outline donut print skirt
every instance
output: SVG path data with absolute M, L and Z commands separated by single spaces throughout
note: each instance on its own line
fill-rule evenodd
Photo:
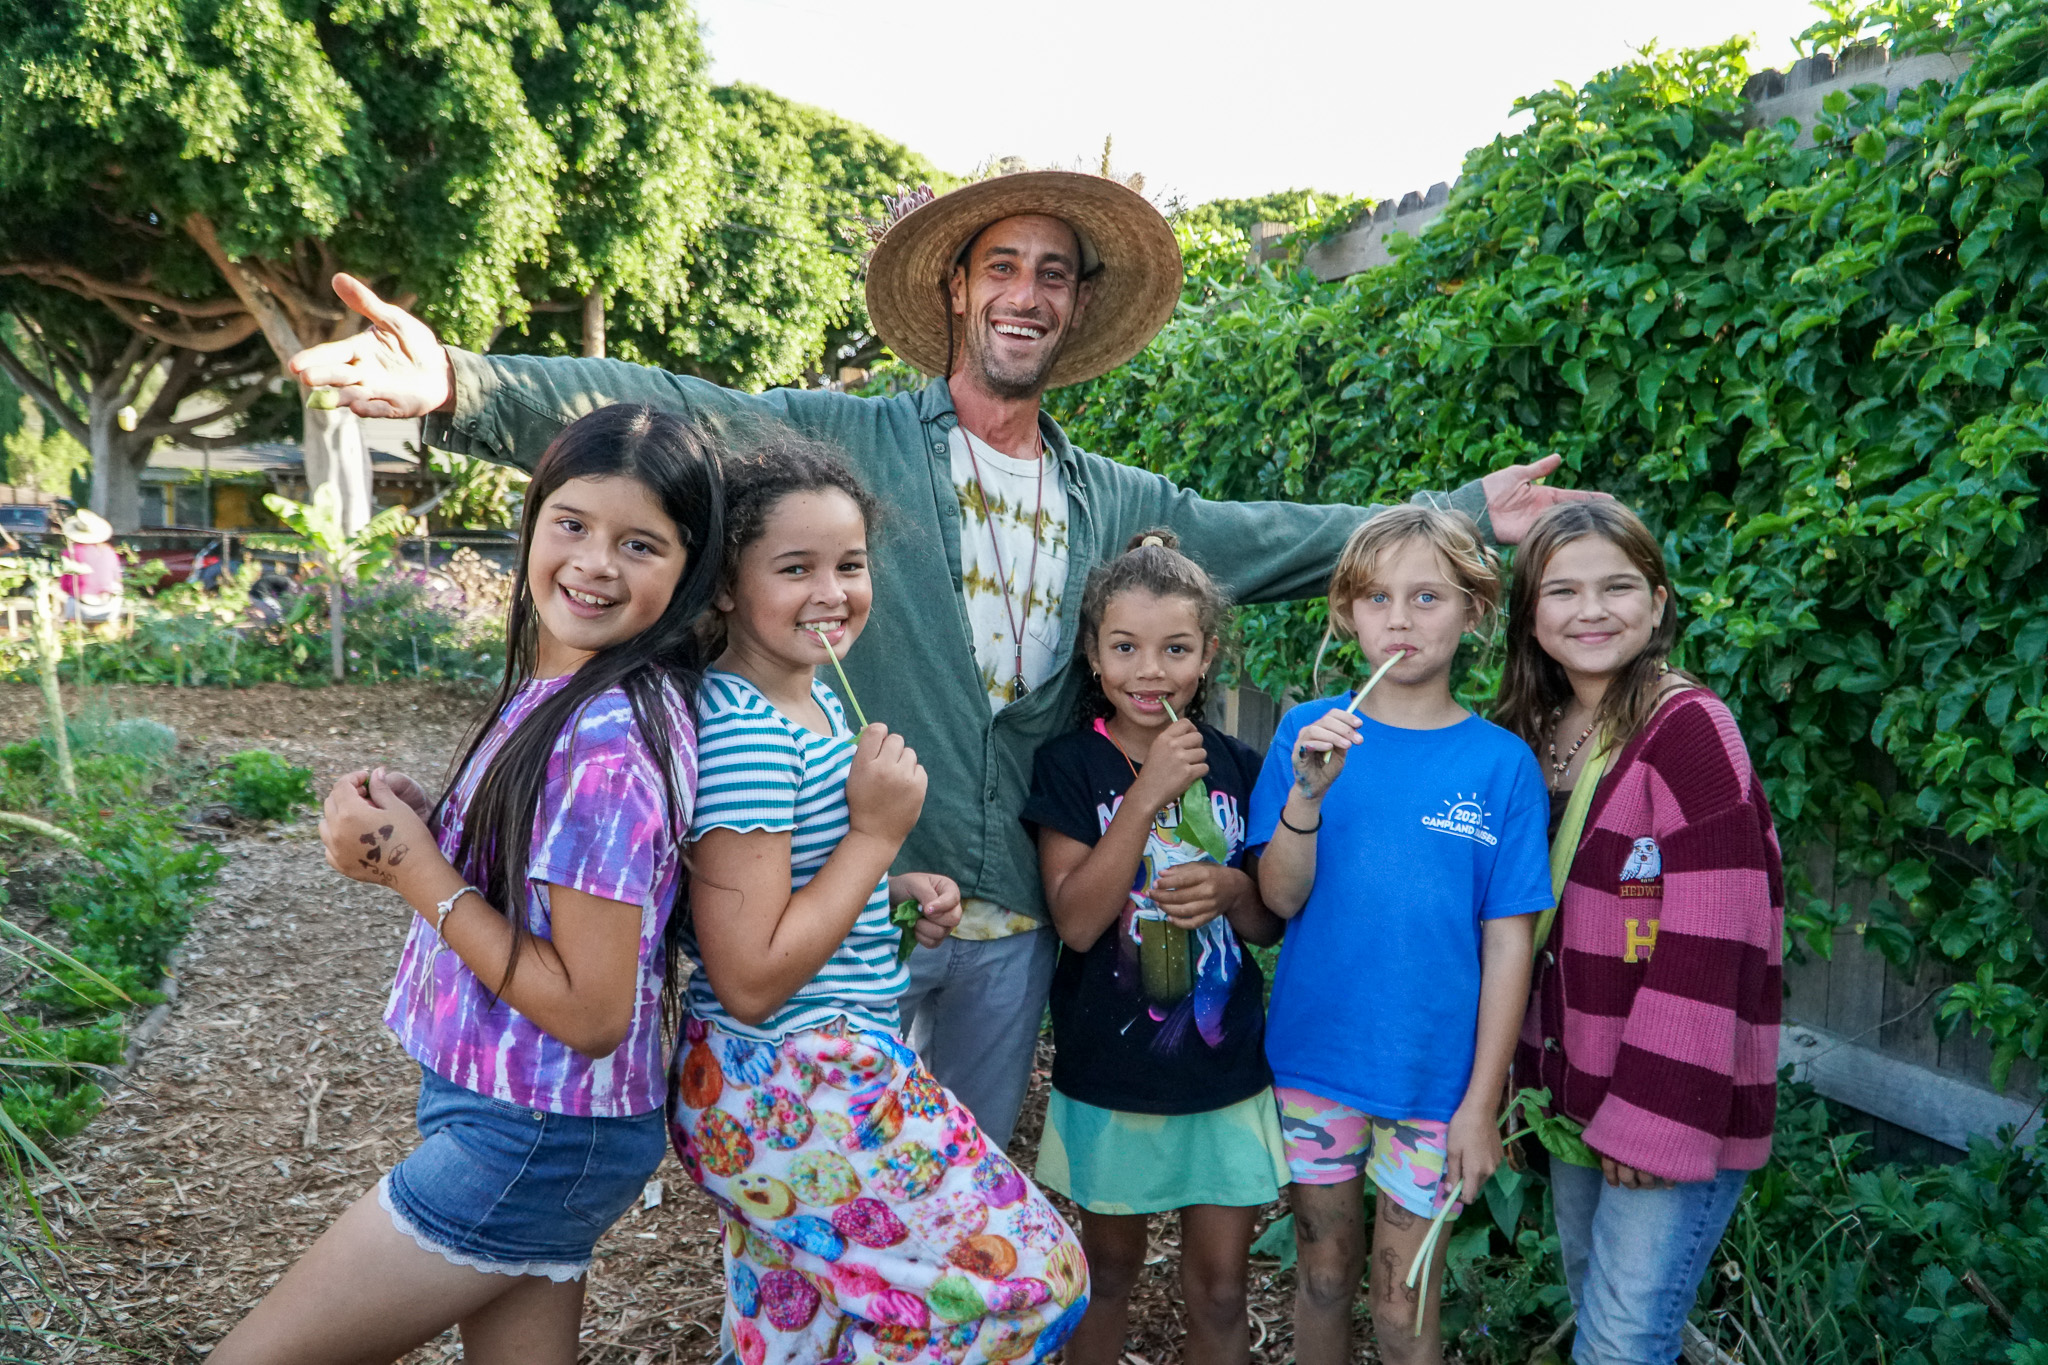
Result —
M 677 1054 L 671 1130 L 682 1164 L 723 1210 L 727 1338 L 743 1365 L 1028 1362 L 1045 1360 L 1071 1335 L 1087 1305 L 1088 1275 L 1079 1240 L 1035 1186 L 986 1141 L 970 1115 L 930 1074 L 902 1040 L 891 1033 L 844 1024 L 796 1033 L 775 1044 L 746 1039 L 693 1017 Z

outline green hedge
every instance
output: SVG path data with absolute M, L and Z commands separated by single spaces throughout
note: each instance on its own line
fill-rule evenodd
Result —
M 1870 29 L 1902 48 L 1970 47 L 1976 61 L 1951 91 L 1923 84 L 1888 110 L 1877 86 L 1829 96 L 1816 149 L 1796 150 L 1792 125 L 1745 131 L 1741 47 L 1649 54 L 1578 89 L 1552 88 L 1523 101 L 1530 127 L 1471 153 L 1446 212 L 1384 268 L 1332 285 L 1292 271 L 1216 269 L 1193 282 L 1179 316 L 1141 357 L 1108 377 L 1056 394 L 1055 412 L 1084 446 L 1140 463 L 1215 497 L 1371 501 L 1457 484 L 1504 463 L 1562 451 L 1573 482 L 1612 491 L 1646 516 L 1675 564 L 1687 629 L 1682 659 L 1732 703 L 1764 773 L 1787 847 L 1834 843 L 1844 874 L 1884 879 L 1868 939 L 1896 963 L 1933 958 L 1964 975 L 1940 1010 L 1991 1037 L 2000 1079 L 2016 1057 L 2042 1058 L 2048 1022 L 2048 956 L 2036 931 L 2048 846 L 2048 709 L 2042 699 L 2048 624 L 2039 482 L 2048 461 L 2048 236 L 2042 184 L 2048 153 L 2048 11 L 2037 5 L 1904 2 L 1879 23 L 1852 14 L 1807 36 L 1830 42 Z M 1268 690 L 1306 687 L 1321 603 L 1245 613 L 1244 669 Z M 1814 896 L 1796 868 L 1789 934 L 1824 951 L 1849 909 Z

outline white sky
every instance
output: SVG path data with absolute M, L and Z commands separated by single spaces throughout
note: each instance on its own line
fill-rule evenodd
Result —
M 1096 164 L 1105 134 L 1114 135 L 1116 170 L 1145 172 L 1150 197 L 1176 192 L 1192 202 L 1303 186 L 1384 198 L 1453 178 L 1466 150 L 1509 128 L 1512 100 L 1558 79 L 1580 82 L 1652 41 L 1674 48 L 1754 35 L 1752 70 L 1789 65 L 1792 38 L 1820 16 L 1806 0 L 1272 0 L 1223 4 L 1202 0 L 894 0 L 865 5 L 836 0 L 695 0 L 717 80 L 754 83 L 869 125 L 956 172 L 1011 153 L 1037 163 Z

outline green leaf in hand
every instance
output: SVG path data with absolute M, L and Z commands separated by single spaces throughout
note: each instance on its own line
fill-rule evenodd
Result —
M 1551 1102 L 1550 1090 L 1524 1088 L 1518 1092 L 1509 1105 L 1509 1113 L 1519 1110 L 1527 1126 L 1523 1131 L 1532 1134 L 1551 1156 L 1568 1163 L 1584 1167 L 1598 1168 L 1601 1160 L 1583 1140 L 1583 1127 L 1565 1114 L 1546 1112 Z
M 907 960 L 916 946 L 916 927 L 922 917 L 918 900 L 911 898 L 896 903 L 892 908 L 890 918 L 892 923 L 900 928 L 901 934 L 897 954 L 899 963 Z
M 1219 865 L 1227 864 L 1229 857 L 1228 841 L 1216 819 L 1206 782 L 1197 778 L 1180 798 L 1181 816 L 1178 828 L 1181 836 L 1201 850 Z M 1170 703 L 1164 703 L 1170 720 L 1179 721 Z

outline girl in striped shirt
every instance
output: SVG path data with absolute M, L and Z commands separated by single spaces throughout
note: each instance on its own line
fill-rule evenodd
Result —
M 1751 1172 L 1769 1160 L 1776 1105 L 1784 908 L 1782 861 L 1767 797 L 1732 713 L 1720 698 L 1666 663 L 1678 638 L 1678 603 L 1660 543 L 1639 518 L 1616 501 L 1559 505 L 1539 517 L 1517 551 L 1500 719 L 1546 761 L 1551 790 L 1555 921 L 1540 948 L 1513 1083 L 1547 1092 L 1552 1113 L 1584 1127 L 1578 1141 L 1546 1135 L 1559 1246 L 1576 1318 L 1576 1365 L 1623 1365 L 1674 1360 L 1698 1289 Z
M 815 675 L 859 638 L 871 604 L 867 538 L 876 503 L 834 455 L 789 436 L 780 447 L 727 463 L 726 567 L 713 625 L 718 656 L 699 693 L 700 781 L 692 830 L 689 1017 L 676 1051 L 672 1137 L 685 1166 L 726 1214 L 726 1346 L 745 1365 L 911 1358 L 926 1351 L 960 1362 L 1043 1359 L 1064 1341 L 1086 1306 L 1086 1268 L 1074 1234 L 901 1040 L 896 1002 L 907 982 L 892 902 L 916 905 L 915 936 L 935 944 L 959 917 L 958 886 L 936 873 L 888 873 L 921 808 L 927 776 L 911 750 L 879 724 L 852 733 L 839 700 Z

